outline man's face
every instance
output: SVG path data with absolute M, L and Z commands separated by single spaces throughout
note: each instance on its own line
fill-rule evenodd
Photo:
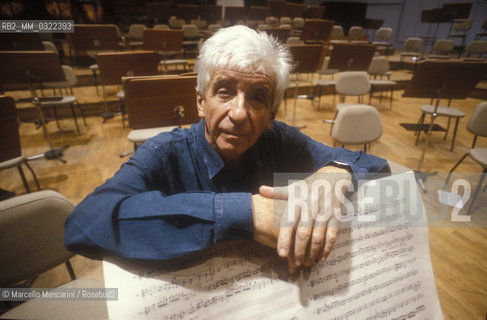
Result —
M 246 73 L 229 70 L 218 70 L 211 79 L 204 98 L 197 94 L 197 103 L 199 116 L 205 118 L 205 135 L 212 148 L 228 163 L 239 159 L 258 139 L 264 130 L 270 128 L 274 117 L 271 109 L 274 93 L 274 82 L 270 77 L 254 73 Z

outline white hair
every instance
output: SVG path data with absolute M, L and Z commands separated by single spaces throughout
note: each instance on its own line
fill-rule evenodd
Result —
M 196 89 L 201 96 L 205 96 L 210 81 L 217 70 L 223 69 L 234 70 L 247 73 L 260 73 L 270 77 L 275 80 L 274 99 L 271 107 L 273 112 L 276 113 L 288 84 L 290 70 L 292 65 L 292 59 L 288 49 L 276 39 L 264 32 L 259 32 L 245 26 L 239 25 L 220 29 L 211 37 L 204 42 L 201 48 L 195 68 L 197 73 L 197 85 Z

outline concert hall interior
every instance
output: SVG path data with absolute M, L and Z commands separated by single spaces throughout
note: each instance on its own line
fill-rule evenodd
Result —
M 484 178 L 487 172 L 487 1 L 477 0 L 364 0 L 342 1 L 314 0 L 41 0 L 1 0 L 0 5 L 0 226 L 0 246 L 9 243 L 8 250 L 0 249 L 0 273 L 15 266 L 4 259 L 14 240 L 2 235 L 3 230 L 15 230 L 27 237 L 38 232 L 35 226 L 22 228 L 23 220 L 12 223 L 16 217 L 6 218 L 8 211 L 2 204 L 39 191 L 54 190 L 75 206 L 114 174 L 146 139 L 175 126 L 186 129 L 197 122 L 195 64 L 201 45 L 221 28 L 242 25 L 268 33 L 290 48 L 295 64 L 275 119 L 296 127 L 311 138 L 326 145 L 362 151 L 388 160 L 393 171 L 413 171 L 429 222 L 428 244 L 438 297 L 444 319 L 485 319 L 487 311 L 487 182 Z M 77 278 L 104 281 L 102 261 L 68 253 L 66 257 L 16 285 L 37 288 L 54 288 L 71 281 L 70 266 Z M 378 124 L 372 124 L 371 114 L 347 123 L 344 111 L 352 105 L 370 105 Z M 0 316 L 19 304 L 0 301 Z M 26 250 L 25 264 L 33 263 L 32 251 Z M 37 255 L 48 256 L 52 246 L 45 246 Z M 168 79 L 188 80 L 172 84 Z M 10 284 L 0 282 L 0 287 L 14 287 Z M 171 83 L 171 89 L 163 91 L 166 83 Z M 48 230 L 40 238 L 50 238 Z M 62 233 L 58 242 L 62 246 Z

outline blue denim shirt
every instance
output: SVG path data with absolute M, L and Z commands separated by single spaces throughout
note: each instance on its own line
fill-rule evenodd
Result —
M 350 164 L 356 178 L 363 178 L 364 173 L 388 170 L 387 162 L 383 159 L 360 152 L 354 152 L 341 148 L 331 148 L 313 140 L 291 127 L 281 122 L 275 121 L 270 130 L 266 130 L 253 147 L 245 153 L 238 169 L 227 166 L 206 140 L 204 130 L 204 119 L 187 129 L 176 129 L 169 133 L 163 133 L 145 142 L 119 170 L 116 174 L 82 201 L 68 218 L 65 227 L 65 246 L 70 250 L 92 258 L 101 258 L 108 253 L 130 258 L 164 260 L 191 253 L 210 246 L 221 240 L 251 239 L 253 235 L 253 225 L 251 195 L 257 193 L 261 185 L 273 185 L 273 174 L 279 172 L 314 172 L 332 161 L 338 160 Z

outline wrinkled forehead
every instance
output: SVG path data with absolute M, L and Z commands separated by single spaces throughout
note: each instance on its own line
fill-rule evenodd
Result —
M 235 68 L 229 69 L 224 68 L 217 70 L 211 75 L 209 87 L 213 87 L 225 84 L 247 87 L 261 87 L 264 89 L 268 89 L 271 93 L 275 88 L 275 77 L 270 75 L 254 71 L 250 72 L 244 70 L 240 70 Z

